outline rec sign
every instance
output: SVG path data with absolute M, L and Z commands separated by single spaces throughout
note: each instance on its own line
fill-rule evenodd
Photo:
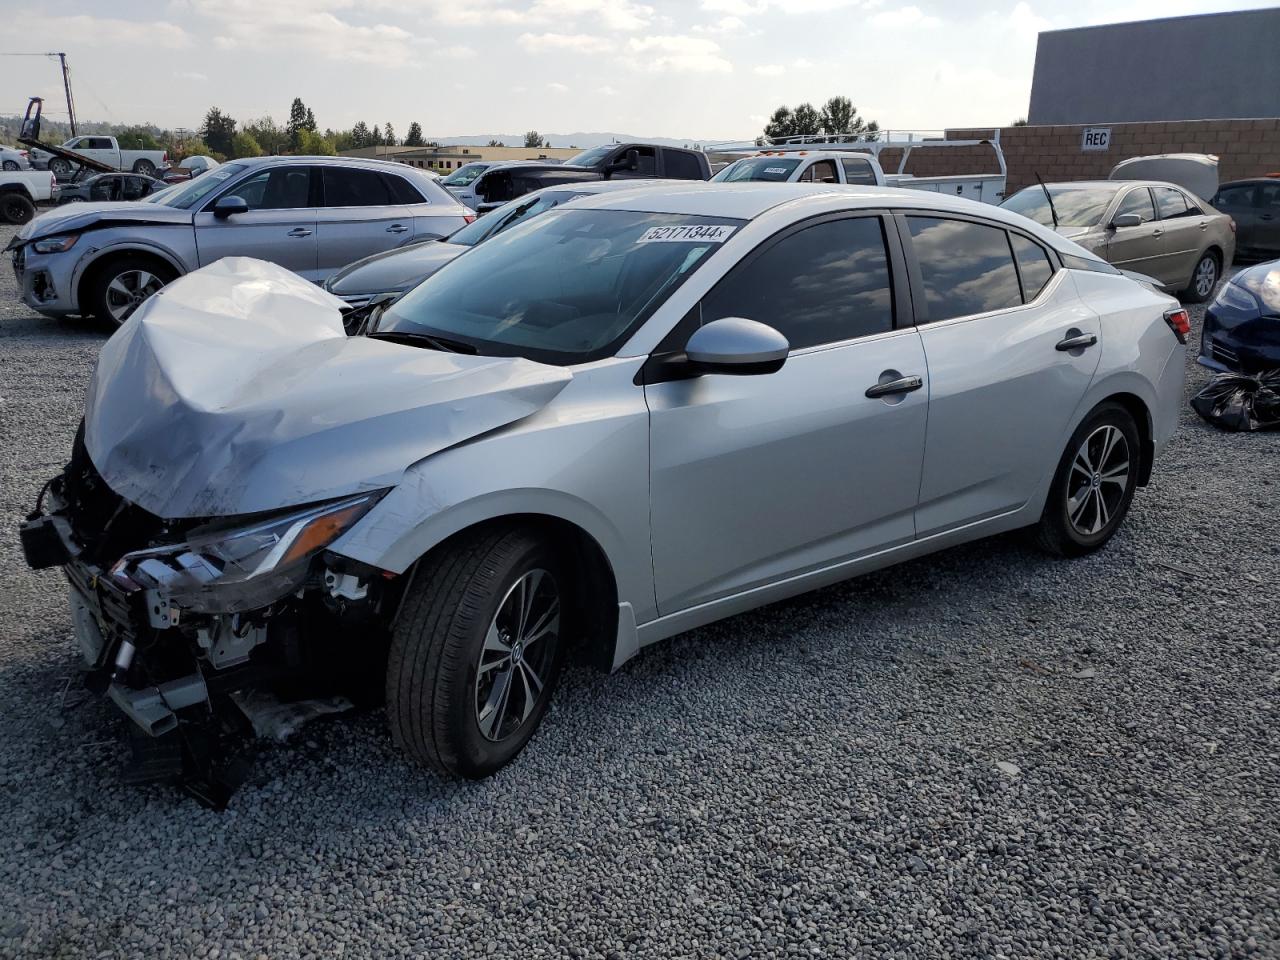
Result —
M 1098 151 L 1104 152 L 1108 150 L 1111 136 L 1111 128 L 1085 128 L 1083 131 L 1081 148 L 1083 152 Z

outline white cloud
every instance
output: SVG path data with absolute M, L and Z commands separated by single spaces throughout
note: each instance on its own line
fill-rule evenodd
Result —
M 758 15 L 768 11 L 775 11 L 787 14 L 800 15 L 826 12 L 853 7 L 870 7 L 878 5 L 881 0 L 702 0 L 701 7 L 704 11 L 724 13 L 739 16 Z
M 874 25 L 892 28 L 916 27 L 925 28 L 937 27 L 941 22 L 938 18 L 925 13 L 917 6 L 912 5 L 894 9 L 881 11 L 871 16 L 869 21 Z
M 604 85 L 597 88 L 597 93 L 604 96 L 616 96 L 619 92 L 617 89 L 609 85 Z
M 27 45 L 37 44 L 47 49 L 71 49 L 78 45 L 144 45 L 157 48 L 180 49 L 191 47 L 193 40 L 190 34 L 180 26 L 166 21 L 137 21 L 81 15 L 57 16 L 22 12 L 6 20 L 6 36 L 21 37 Z
M 785 73 L 786 69 L 783 65 L 777 64 L 767 64 L 753 68 L 754 73 L 761 76 L 778 76 Z
M 693 27 L 694 32 L 705 33 L 727 34 L 739 32 L 747 25 L 739 16 L 728 15 L 720 18 L 710 25 L 697 25 Z
M 565 84 L 553 81 L 547 84 L 547 87 L 554 92 L 559 93 L 566 93 L 570 88 Z
M 432 56 L 441 56 L 453 59 L 469 59 L 474 58 L 477 54 L 475 50 L 471 47 L 466 45 L 453 45 L 433 52 Z
M 608 30 L 635 32 L 649 26 L 654 17 L 654 9 L 647 5 L 629 0 L 536 0 L 526 8 L 522 9 L 487 0 L 475 0 L 458 2 L 444 1 L 436 3 L 435 16 L 446 24 L 491 26 L 504 25 L 560 24 L 579 18 L 594 20 Z
M 203 82 L 208 80 L 208 76 L 203 73 L 192 71 L 180 71 L 174 73 L 174 78 L 181 79 L 190 80 Z
M 585 34 L 544 33 L 540 34 L 524 33 L 517 38 L 518 44 L 524 49 L 533 53 L 568 50 L 584 53 L 603 53 L 612 51 L 614 47 L 613 41 L 607 38 Z
M 632 66 L 654 72 L 691 72 L 700 73 L 731 72 L 733 68 L 731 63 L 722 56 L 719 45 L 709 39 L 673 35 L 632 38 L 629 42 L 629 48 L 636 55 Z

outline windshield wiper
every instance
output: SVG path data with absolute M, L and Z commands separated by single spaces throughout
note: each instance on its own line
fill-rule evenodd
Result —
M 473 345 L 459 340 L 421 333 L 402 331 L 377 331 L 366 335 L 372 339 L 381 339 L 393 342 L 400 342 L 410 345 L 424 345 L 440 351 L 471 355 L 478 355 L 478 349 Z

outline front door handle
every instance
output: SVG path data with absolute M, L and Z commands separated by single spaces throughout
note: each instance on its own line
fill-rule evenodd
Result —
M 1097 343 L 1097 336 L 1092 334 L 1082 334 L 1080 335 L 1068 337 L 1060 341 L 1055 345 L 1055 349 L 1063 352 L 1090 347 Z
M 923 387 L 923 379 L 919 376 L 905 376 L 897 379 L 875 384 L 865 391 L 865 397 L 874 399 L 892 395 L 910 393 Z
M 1151 236 L 1154 238 L 1157 238 L 1161 236 L 1163 231 L 1159 229 L 1157 229 L 1152 232 Z
M 289 237 L 300 238 L 304 238 L 310 236 L 313 231 L 303 227 L 296 227 L 287 234 Z
M 400 224 L 394 224 L 386 228 L 386 232 L 396 234 L 407 232 L 409 228 Z

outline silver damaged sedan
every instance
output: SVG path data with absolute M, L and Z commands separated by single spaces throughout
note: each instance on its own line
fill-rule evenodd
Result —
M 88 676 L 149 736 L 161 740 L 226 715 L 236 690 L 319 676 L 352 683 L 375 676 L 395 740 L 413 760 L 446 774 L 482 778 L 512 761 L 539 728 L 570 650 L 611 671 L 649 644 L 699 625 L 962 542 L 1027 527 L 1048 551 L 1071 558 L 1101 548 L 1116 532 L 1176 426 L 1189 317 L 1177 303 L 1029 219 L 992 207 L 930 193 L 839 186 L 680 184 L 578 199 L 468 250 L 348 337 L 336 298 L 269 262 L 230 258 L 177 280 L 146 301 L 104 347 L 71 460 L 22 531 L 29 563 L 64 568 Z

